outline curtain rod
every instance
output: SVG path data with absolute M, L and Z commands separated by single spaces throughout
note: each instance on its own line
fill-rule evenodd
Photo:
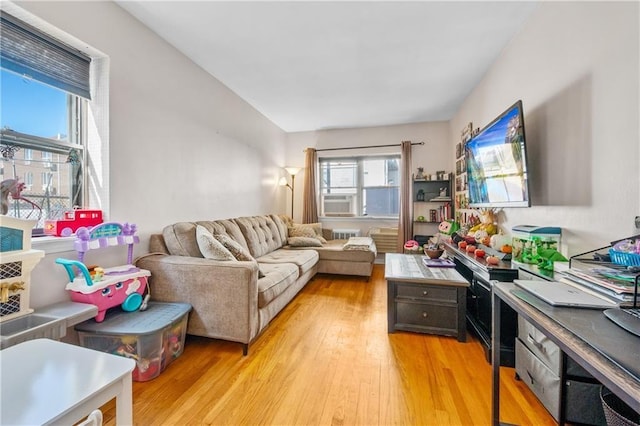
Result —
M 316 152 L 328 151 L 341 150 L 362 149 L 376 148 L 385 147 L 390 147 L 399 146 L 402 144 L 388 144 L 386 145 L 371 145 L 369 146 L 351 147 L 335 148 L 317 149 Z M 423 145 L 425 144 L 422 140 L 421 142 L 411 143 L 412 147 L 414 145 Z

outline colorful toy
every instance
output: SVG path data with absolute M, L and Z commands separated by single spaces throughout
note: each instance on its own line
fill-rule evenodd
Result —
M 409 240 L 405 242 L 404 248 L 409 250 L 417 248 L 419 245 L 419 243 L 417 241 L 413 240 Z
M 133 245 L 139 242 L 139 238 L 135 234 L 137 228 L 133 224 L 104 223 L 93 228 L 89 229 L 82 227 L 77 229 L 76 234 L 75 248 L 78 253 L 79 260 L 56 259 L 56 263 L 60 264 L 65 267 L 70 280 L 66 287 L 71 293 L 71 299 L 76 302 L 93 304 L 98 307 L 98 314 L 95 318 L 96 322 L 103 322 L 107 309 L 120 305 L 124 311 L 130 312 L 138 310 L 142 304 L 150 272 L 132 265 L 133 255 Z M 92 267 L 92 271 L 83 263 L 84 255 L 88 250 L 110 247 L 108 246 L 128 245 L 127 265 L 108 268 Z
M 439 232 L 446 235 L 451 235 L 456 232 L 459 228 L 459 223 L 453 220 L 444 220 L 439 224 L 438 229 Z
M 59 220 L 45 220 L 44 225 L 44 232 L 46 235 L 57 236 L 70 236 L 81 227 L 90 227 L 98 225 L 103 222 L 102 214 L 102 210 L 75 209 L 64 213 L 64 218 Z
M 137 355 L 135 346 L 130 344 L 122 344 L 115 350 L 114 354 L 136 360 L 136 366 L 132 374 L 132 379 L 135 381 L 147 381 L 157 376 L 161 369 L 161 355 L 157 354 L 151 358 L 143 358 Z
M 480 223 L 473 226 L 469 229 L 468 235 L 474 237 L 478 241 L 482 241 L 485 237 L 489 237 L 498 233 L 497 216 L 501 209 L 489 208 L 483 208 L 476 211 L 479 217 Z
M 0 184 L 0 214 L 7 215 L 9 208 L 9 203 L 8 198 L 10 194 L 13 200 L 21 200 L 32 205 L 32 210 L 27 217 L 27 219 L 36 208 L 41 214 L 41 207 L 21 195 L 22 191 L 26 188 L 26 184 L 16 179 L 5 179 Z

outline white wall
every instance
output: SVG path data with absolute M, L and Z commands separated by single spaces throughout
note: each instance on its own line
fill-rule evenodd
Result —
M 471 120 L 476 128 L 484 126 L 516 100 L 522 98 L 524 111 L 533 201 L 533 207 L 528 209 L 505 209 L 503 227 L 507 231 L 518 224 L 557 226 L 563 227 L 563 240 L 570 255 L 607 245 L 610 241 L 637 234 L 633 224 L 634 216 L 640 214 L 639 55 L 639 4 L 635 2 L 542 2 L 466 100 L 451 122 L 452 144 L 457 143 L 460 130 Z
M 454 148 L 448 143 L 451 139 L 448 122 L 433 122 L 401 125 L 349 129 L 322 130 L 310 132 L 289 133 L 288 138 L 287 162 L 293 165 L 304 166 L 304 149 L 310 147 L 319 149 L 388 145 L 398 145 L 394 147 L 359 150 L 343 150 L 319 152 L 318 156 L 338 156 L 369 155 L 384 153 L 400 153 L 399 143 L 408 139 L 414 143 L 422 141 L 426 144 L 413 146 L 412 154 L 413 174 L 417 171 L 418 166 L 424 167 L 426 173 L 434 173 L 438 170 L 453 171 L 454 166 L 451 161 L 454 154 Z M 337 228 L 360 229 L 365 236 L 369 229 L 379 227 L 397 227 L 397 220 L 383 220 L 368 218 L 347 219 L 343 218 L 326 218 L 321 221 L 329 228 Z M 296 177 L 295 211 L 294 218 L 299 222 L 302 214 L 302 198 L 304 171 L 301 171 Z
M 266 213 L 284 213 L 286 206 L 285 192 L 276 183 L 283 174 L 286 134 L 236 95 L 112 2 L 16 2 L 19 6 L 109 56 L 110 60 L 110 201 L 108 220 L 137 223 L 142 242 L 136 249 L 136 255 L 146 251 L 148 235 L 159 231 L 168 224 L 178 221 L 214 219 Z M 53 264 L 54 257 L 76 258 L 75 252 L 49 254 L 34 270 L 31 297 L 33 308 L 69 298 L 63 288 L 67 280 L 63 267 Z M 126 250 L 104 254 L 90 253 L 88 260 L 106 266 L 126 262 Z

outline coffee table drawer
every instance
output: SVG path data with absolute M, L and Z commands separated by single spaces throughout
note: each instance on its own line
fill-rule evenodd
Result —
M 448 306 L 418 303 L 407 301 L 405 302 L 397 301 L 397 326 L 408 325 L 421 327 L 434 328 L 456 332 L 457 328 L 457 306 Z
M 425 300 L 449 302 L 453 303 L 457 302 L 457 289 L 454 287 L 444 287 L 420 285 L 398 284 L 397 287 L 397 298 L 405 298 Z

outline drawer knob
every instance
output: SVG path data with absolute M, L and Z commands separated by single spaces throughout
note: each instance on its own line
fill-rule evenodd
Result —
M 423 312 L 422 315 L 423 318 L 427 318 L 428 315 L 427 312 Z
M 425 297 L 428 293 L 428 291 L 427 290 L 423 290 L 423 295 L 425 295 Z

